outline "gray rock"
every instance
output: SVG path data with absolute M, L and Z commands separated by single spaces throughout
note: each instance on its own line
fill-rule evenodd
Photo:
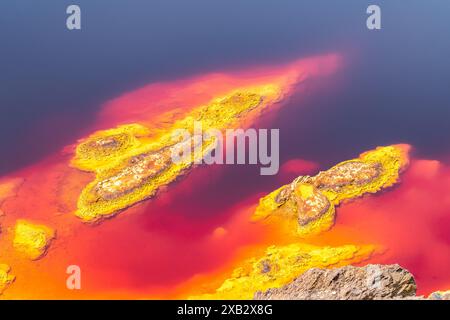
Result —
M 276 288 L 270 289 L 264 292 L 257 292 L 253 299 L 262 300 L 350 300 L 385 299 L 416 299 L 416 284 L 412 275 L 406 270 L 396 264 L 394 265 L 368 265 L 364 267 L 345 266 L 345 267 L 333 269 L 321 269 L 315 268 L 307 271 L 290 283 L 280 288 Z

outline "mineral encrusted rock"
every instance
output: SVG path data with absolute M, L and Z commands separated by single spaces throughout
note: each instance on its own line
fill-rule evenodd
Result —
M 382 299 L 396 299 L 415 298 L 416 290 L 416 284 L 414 278 L 409 272 L 398 265 L 374 265 L 370 264 L 364 267 L 347 266 L 333 269 L 322 269 L 314 268 L 307 271 L 290 283 L 279 288 L 273 288 L 262 292 L 260 291 L 255 294 L 254 299 L 261 300 L 355 300 Z
M 252 221 L 261 221 L 269 224 L 276 223 L 288 233 L 295 233 L 302 237 L 316 235 L 331 228 L 334 223 L 336 207 L 342 203 L 371 193 L 376 193 L 397 183 L 401 173 L 408 164 L 408 145 L 393 145 L 378 148 L 363 153 L 357 158 L 342 162 L 325 171 L 321 171 L 314 176 L 299 176 L 293 182 L 278 189 L 260 199 L 260 203 L 252 217 Z

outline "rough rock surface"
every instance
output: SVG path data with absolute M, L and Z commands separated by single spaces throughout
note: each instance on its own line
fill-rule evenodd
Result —
M 416 286 L 413 276 L 406 270 L 395 264 L 396 265 L 368 265 L 364 267 L 345 266 L 345 267 L 333 269 L 322 269 L 314 268 L 307 271 L 290 283 L 280 288 L 276 288 L 270 289 L 264 292 L 257 292 L 254 297 L 256 300 L 277 300 L 281 299 L 292 300 L 302 299 L 309 300 L 345 300 L 378 299 L 396 299 L 415 298 Z

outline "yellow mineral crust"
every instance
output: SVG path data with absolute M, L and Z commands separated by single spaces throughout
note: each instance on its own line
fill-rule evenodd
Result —
M 16 278 L 12 275 L 10 275 L 10 268 L 8 265 L 4 264 L 0 264 L 0 296 L 4 291 L 15 279 Z
M 172 182 L 209 153 L 216 146 L 217 140 L 214 136 L 199 143 L 199 135 L 194 132 L 195 123 L 200 123 L 203 132 L 209 129 L 223 130 L 241 125 L 255 117 L 268 106 L 278 101 L 283 93 L 280 87 L 276 85 L 265 85 L 257 87 L 249 87 L 234 91 L 223 97 L 214 99 L 209 104 L 195 108 L 180 119 L 175 121 L 170 128 L 165 129 L 156 136 L 148 134 L 149 130 L 141 125 L 133 124 L 121 126 L 114 129 L 97 132 L 78 145 L 72 165 L 80 169 L 95 172 L 96 178 L 84 188 L 78 200 L 76 215 L 86 222 L 92 222 L 115 214 L 119 211 L 153 196 L 159 188 Z M 176 163 L 172 161 L 172 155 L 182 150 L 183 146 L 198 147 L 198 152 L 193 152 L 192 156 Z M 182 129 L 190 134 L 187 138 L 177 130 Z
M 405 145 L 394 145 L 385 147 L 379 147 L 374 150 L 363 153 L 358 158 L 342 162 L 325 171 L 320 172 L 314 176 L 301 176 L 295 179 L 291 184 L 283 186 L 261 199 L 260 203 L 251 220 L 265 220 L 269 222 L 275 221 L 282 224 L 291 232 L 295 230 L 299 236 L 307 236 L 314 235 L 327 230 L 333 225 L 335 216 L 335 207 L 344 201 L 356 198 L 369 193 L 375 193 L 398 182 L 400 174 L 408 163 L 408 153 L 409 147 Z
M 149 132 L 147 128 L 138 124 L 131 124 L 127 125 L 123 125 L 116 128 L 97 132 L 92 135 L 87 139 L 79 144 L 76 149 L 76 154 L 71 164 L 80 169 L 89 171 L 93 171 L 99 168 L 107 165 L 111 165 L 111 161 L 117 161 L 126 156 L 129 151 L 137 148 L 140 144 L 138 138 L 148 135 Z
M 225 280 L 221 286 L 213 293 L 190 297 L 192 299 L 252 299 L 254 295 L 257 291 L 264 291 L 270 288 L 278 288 L 290 282 L 307 270 L 313 268 L 329 268 L 342 266 L 363 261 L 371 256 L 376 249 L 372 246 L 364 246 L 346 245 L 338 247 L 318 247 L 306 244 L 300 244 L 296 243 L 285 246 L 272 246 L 267 249 L 264 256 L 247 260 L 239 267 L 234 270 L 230 278 Z
M 43 225 L 36 225 L 31 223 L 24 220 L 18 220 L 15 227 L 15 233 L 13 243 L 15 249 L 29 258 L 33 260 L 36 260 L 42 257 L 46 253 L 49 246 L 52 240 L 55 236 L 55 231 L 48 227 Z
M 347 199 L 355 198 L 367 193 L 375 193 L 384 188 L 390 187 L 399 181 L 400 174 L 409 163 L 408 153 L 409 147 L 404 145 L 391 145 L 393 146 L 379 147 L 374 150 L 361 154 L 359 158 L 342 162 L 328 170 L 320 173 L 312 178 L 312 183 L 320 190 L 336 205 Z

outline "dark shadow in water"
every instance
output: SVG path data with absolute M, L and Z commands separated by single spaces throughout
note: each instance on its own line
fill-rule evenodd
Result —
M 82 31 L 68 31 L 65 27 L 65 10 L 71 1 L 20 1 L 5 0 L 0 2 L 0 50 L 0 151 L 0 174 L 34 162 L 84 134 L 101 104 L 106 100 L 150 82 L 173 79 L 203 72 L 285 61 L 318 53 L 338 51 L 351 56 L 345 75 L 344 84 L 310 97 L 301 103 L 312 106 L 306 116 L 300 107 L 297 115 L 281 114 L 279 125 L 288 136 L 289 145 L 283 147 L 283 159 L 298 156 L 326 161 L 346 157 L 374 145 L 403 141 L 413 143 L 422 153 L 433 157 L 448 153 L 449 114 L 450 52 L 450 20 L 447 16 L 450 6 L 449 1 L 377 1 L 382 9 L 382 31 L 368 31 L 365 25 L 366 11 L 369 1 L 298 0 L 274 1 L 268 0 L 186 1 L 182 0 L 126 1 L 76 1 L 82 9 Z

